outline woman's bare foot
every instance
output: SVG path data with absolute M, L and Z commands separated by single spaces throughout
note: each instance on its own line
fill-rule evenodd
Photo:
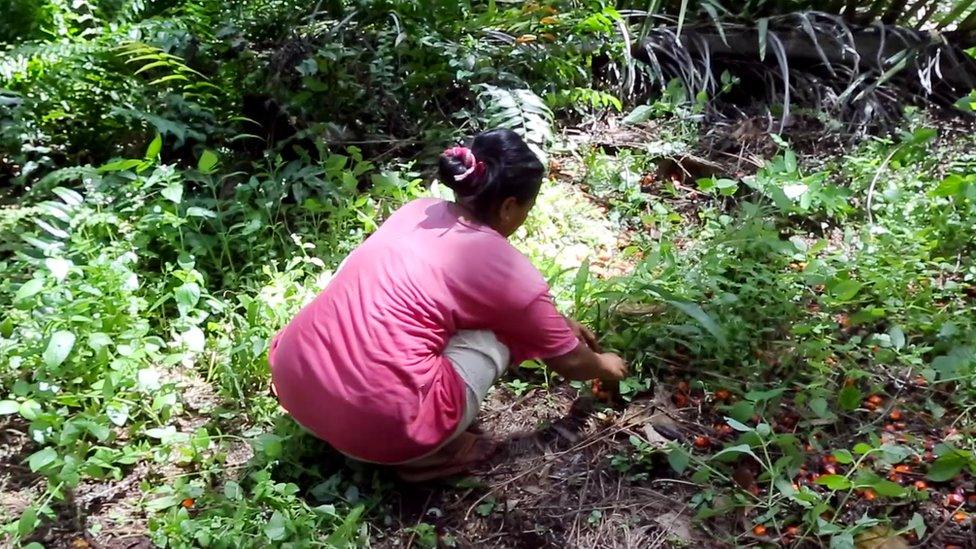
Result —
M 455 475 L 462 473 L 489 458 L 497 450 L 497 445 L 486 436 L 465 431 L 435 453 L 414 462 L 397 466 L 395 470 L 401 479 L 408 482 L 422 482 Z

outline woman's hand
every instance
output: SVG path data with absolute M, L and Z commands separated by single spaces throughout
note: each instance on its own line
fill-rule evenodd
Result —
M 628 367 L 621 357 L 613 353 L 601 353 L 599 357 L 600 368 L 601 372 L 600 379 L 607 381 L 619 381 L 625 379 L 628 373 Z

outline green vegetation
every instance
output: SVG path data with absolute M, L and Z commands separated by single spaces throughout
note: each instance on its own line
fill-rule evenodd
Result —
M 419 518 L 401 510 L 408 490 L 383 469 L 348 462 L 293 424 L 268 393 L 267 345 L 271 335 L 328 283 L 331 270 L 399 204 L 443 190 L 428 185 L 431 156 L 462 136 L 499 124 L 517 129 L 550 161 L 549 180 L 516 243 L 550 279 L 561 308 L 593 326 L 633 367 L 621 390 L 630 407 L 664 409 L 673 422 L 666 431 L 603 428 L 612 447 L 599 463 L 624 485 L 643 487 L 673 479 L 698 536 L 740 545 L 808 544 L 850 548 L 872 538 L 964 545 L 976 510 L 973 411 L 976 406 L 976 139 L 971 124 L 931 105 L 970 109 L 976 3 L 958 2 L 828 2 L 827 15 L 789 15 L 814 3 L 656 2 L 640 6 L 596 0 L 551 3 L 387 1 L 0 0 L 0 325 L 0 519 L 2 544 L 57 547 L 137 537 L 163 547 L 465 545 L 465 523 L 492 524 L 507 508 L 502 493 L 470 479 L 438 490 L 459 495 L 459 513 L 425 493 Z M 778 38 L 811 32 L 817 48 L 857 44 L 871 21 L 945 31 L 953 46 L 923 45 L 857 66 L 831 58 L 811 72 Z M 545 405 L 560 391 L 590 395 L 529 363 L 496 390 Z M 757 32 L 756 49 L 703 66 L 701 43 Z M 598 532 L 618 509 L 580 508 L 567 524 Z M 569 534 L 537 525 L 546 543 L 565 544 Z M 939 52 L 938 62 L 945 75 L 915 71 Z M 709 155 L 707 174 L 683 162 Z M 651 507 L 632 520 L 647 522 L 664 510 Z M 622 421 L 628 410 L 606 409 L 601 417 Z M 527 527 L 504 524 L 499 530 L 514 536 Z

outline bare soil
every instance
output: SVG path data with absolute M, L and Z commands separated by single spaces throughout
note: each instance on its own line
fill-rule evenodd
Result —
M 693 491 L 688 483 L 674 479 L 662 453 L 652 470 L 623 472 L 612 465 L 614 455 L 627 455 L 635 448 L 627 440 L 633 436 L 660 448 L 668 441 L 661 433 L 674 434 L 670 408 L 649 396 L 637 399 L 622 409 L 607 409 L 568 385 L 560 385 L 549 391 L 539 388 L 519 397 L 503 386 L 496 388 L 484 404 L 480 420 L 482 430 L 501 441 L 501 449 L 492 459 L 461 482 L 437 486 L 401 486 L 393 507 L 399 528 L 377 544 L 381 547 L 407 547 L 415 545 L 415 534 L 410 529 L 420 523 L 434 524 L 442 540 L 453 539 L 458 547 L 649 547 L 672 546 L 706 541 L 689 525 L 692 513 L 687 503 Z

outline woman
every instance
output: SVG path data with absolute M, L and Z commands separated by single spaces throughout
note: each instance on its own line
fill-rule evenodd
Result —
M 458 473 L 488 456 L 493 448 L 489 440 L 469 429 L 490 387 L 510 365 L 537 358 L 569 380 L 622 380 L 628 370 L 619 355 L 597 352 L 592 332 L 558 314 L 543 276 L 507 240 L 524 222 L 535 201 L 545 169 L 526 143 L 511 130 L 493 130 L 476 136 L 470 149 L 458 146 L 445 152 L 439 160 L 439 178 L 456 193 L 456 203 L 423 198 L 404 205 L 348 257 L 326 289 L 276 336 L 269 355 L 273 384 L 280 402 L 296 421 L 344 454 L 358 460 L 396 466 L 403 479 L 418 481 Z

